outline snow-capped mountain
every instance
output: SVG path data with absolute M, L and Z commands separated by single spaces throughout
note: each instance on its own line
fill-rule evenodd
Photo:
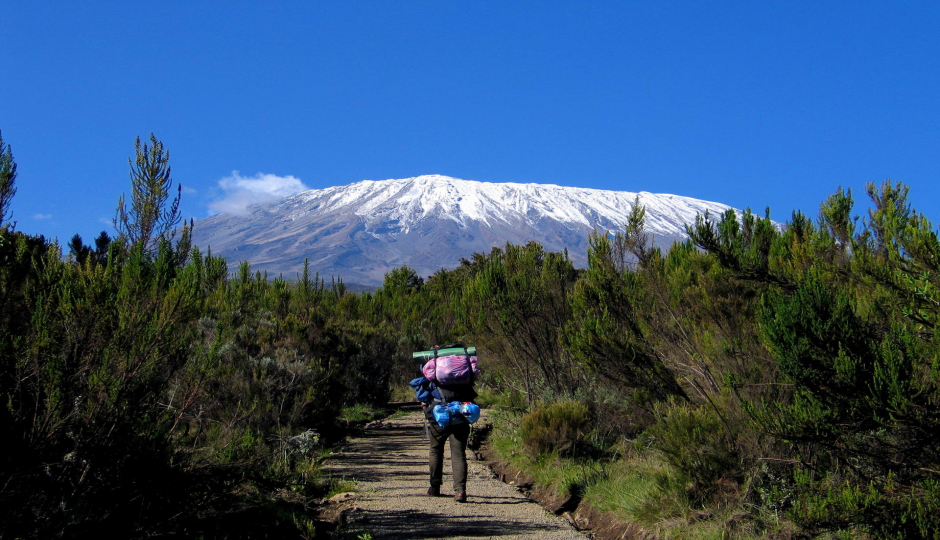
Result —
M 301 192 L 275 203 L 251 207 L 248 216 L 220 214 L 195 222 L 194 243 L 226 258 L 232 266 L 247 259 L 254 269 L 293 279 L 302 268 L 304 258 L 309 258 L 311 270 L 325 277 L 338 276 L 347 282 L 378 286 L 387 271 L 406 264 L 425 277 L 442 268 L 453 268 L 476 252 L 488 253 L 492 247 L 537 241 L 550 251 L 567 250 L 576 266 L 585 266 L 589 232 L 622 230 L 636 196 L 647 209 L 646 226 L 656 245 L 666 246 L 685 237 L 684 226 L 706 211 L 719 215 L 729 206 L 675 195 L 613 191 L 540 184 L 494 183 L 464 180 L 438 175 L 429 175 L 412 178 L 371 181 Z

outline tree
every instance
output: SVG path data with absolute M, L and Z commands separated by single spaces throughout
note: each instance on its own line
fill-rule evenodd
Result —
M 618 261 L 618 271 L 622 273 L 626 270 L 626 256 L 628 252 L 636 257 L 638 266 L 646 266 L 652 256 L 652 250 L 650 244 L 650 236 L 645 229 L 645 221 L 646 207 L 640 203 L 640 198 L 637 194 L 631 209 L 624 232 L 616 234 L 613 245 Z
M 628 249 L 647 264 L 650 260 L 645 247 L 632 241 L 636 238 L 630 231 L 625 235 L 618 234 L 615 240 L 622 249 L 616 249 L 607 235 L 593 234 L 589 237 L 588 268 L 569 296 L 573 315 L 569 318 L 564 335 L 565 344 L 573 358 L 593 371 L 614 381 L 624 389 L 643 390 L 642 394 L 658 401 L 673 397 L 688 401 L 688 397 L 653 346 L 649 337 L 650 332 L 644 323 L 653 309 L 650 299 L 650 291 L 639 274 L 628 269 L 622 264 L 623 246 L 638 246 L 639 250 Z M 641 214 L 639 227 L 633 230 L 642 233 Z
M 565 395 L 579 386 L 581 374 L 564 350 L 558 336 L 570 317 L 570 308 L 567 297 L 577 278 L 577 273 L 566 253 L 545 252 L 542 246 L 534 241 L 523 246 L 507 244 L 504 250 L 494 249 L 482 264 L 481 271 L 468 282 L 464 302 L 467 308 L 459 315 L 466 319 L 467 326 L 482 337 L 487 336 L 485 344 L 494 351 L 494 355 L 506 359 L 511 370 L 524 382 L 526 397 L 530 403 L 539 398 L 534 392 L 548 390 L 555 395 Z
M 75 262 L 81 267 L 91 252 L 91 250 L 88 246 L 84 245 L 82 238 L 79 234 L 75 234 L 68 244 L 70 255 Z
M 71 239 L 67 245 L 70 255 L 75 262 L 80 266 L 84 265 L 86 261 L 90 258 L 94 265 L 103 264 L 107 262 L 108 254 L 108 250 L 112 240 L 106 231 L 102 231 L 94 241 L 94 248 L 84 244 L 83 240 L 79 234 L 75 234 Z
M 114 224 L 121 237 L 133 247 L 139 247 L 152 254 L 162 242 L 171 242 L 176 234 L 176 227 L 182 222 L 181 235 L 177 251 L 184 254 L 188 253 L 192 221 L 188 222 L 182 221 L 179 206 L 181 198 L 181 186 L 177 185 L 177 194 L 173 200 L 169 201 L 170 192 L 172 187 L 171 170 L 169 163 L 169 153 L 151 132 L 149 147 L 146 143 L 142 145 L 139 136 L 135 141 L 135 158 L 129 160 L 132 189 L 129 209 L 123 194 L 120 198 Z
M 940 239 L 931 223 L 907 204 L 908 187 L 890 181 L 866 186 L 873 205 L 860 231 L 855 232 L 851 194 L 840 190 L 822 204 L 819 228 L 806 219 L 794 220 L 772 248 L 772 268 L 786 268 L 787 286 L 772 286 L 761 291 L 758 331 L 791 395 L 783 399 L 746 399 L 743 404 L 761 430 L 797 449 L 802 463 L 794 473 L 793 517 L 805 528 L 821 530 L 861 526 L 877 538 L 940 538 L 936 516 L 940 514 L 940 445 L 935 434 L 940 430 L 940 346 L 936 330 L 940 315 Z M 790 261 L 812 261 L 807 265 Z
M 6 213 L 8 209 L 12 198 L 16 192 L 15 183 L 17 164 L 14 162 L 10 146 L 3 143 L 2 134 L 0 134 L 0 225 L 5 224 Z
M 108 235 L 106 231 L 102 231 L 95 240 L 95 248 L 93 253 L 97 264 L 104 264 L 107 260 L 109 247 L 113 239 Z

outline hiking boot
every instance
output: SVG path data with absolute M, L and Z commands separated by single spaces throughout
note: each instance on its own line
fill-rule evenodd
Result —
M 436 497 L 441 495 L 439 486 L 432 486 L 428 488 L 427 495 L 429 496 Z
M 461 503 L 465 503 L 467 500 L 467 495 L 466 491 L 461 491 L 457 493 L 456 493 L 454 498 L 456 502 Z

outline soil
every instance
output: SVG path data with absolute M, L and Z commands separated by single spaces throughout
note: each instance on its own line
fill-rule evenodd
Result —
M 570 522 L 545 510 L 519 487 L 505 483 L 473 452 L 468 452 L 468 502 L 459 504 L 450 496 L 428 497 L 428 446 L 424 434 L 423 415 L 417 410 L 371 424 L 330 459 L 326 468 L 333 476 L 357 481 L 357 492 L 337 496 L 325 505 L 324 517 L 343 523 L 350 539 L 367 533 L 377 540 L 394 539 L 443 538 L 449 539 L 482 538 L 549 540 L 585 539 L 589 537 L 574 528 Z M 449 451 L 445 451 L 444 482 L 442 493 L 451 494 Z

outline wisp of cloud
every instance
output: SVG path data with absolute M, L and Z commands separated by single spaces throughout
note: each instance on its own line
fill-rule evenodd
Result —
M 301 180 L 293 176 L 279 176 L 271 174 L 258 173 L 251 177 L 241 176 L 238 171 L 232 171 L 231 176 L 220 179 L 218 185 L 222 192 L 222 198 L 209 203 L 210 214 L 224 213 L 239 215 L 247 215 L 249 206 L 271 202 L 309 189 Z

